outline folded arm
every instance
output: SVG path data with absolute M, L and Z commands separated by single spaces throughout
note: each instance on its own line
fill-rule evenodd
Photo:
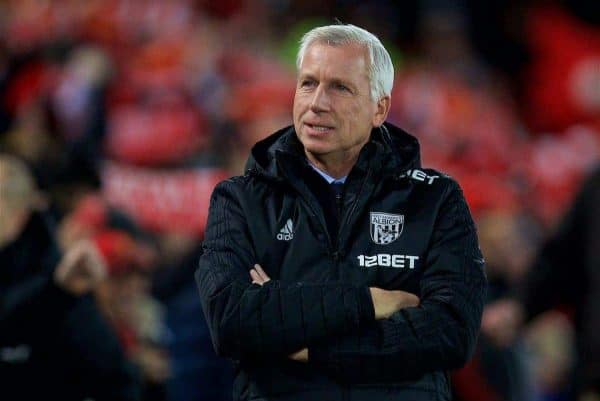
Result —
M 309 362 L 341 380 L 357 383 L 369 383 L 416 379 L 427 372 L 448 370 L 461 367 L 468 361 L 476 344 L 486 288 L 482 257 L 477 242 L 476 231 L 465 201 L 459 188 L 456 184 L 451 190 L 438 216 L 421 283 L 421 301 L 418 307 L 404 308 L 387 319 L 374 322 L 351 335 L 329 340 L 309 349 Z
M 249 273 L 256 261 L 242 208 L 237 200 L 236 191 L 242 190 L 230 180 L 218 185 L 213 194 L 205 236 L 204 253 L 200 260 L 196 276 L 203 309 L 217 353 L 237 359 L 248 357 L 284 357 L 312 343 L 346 333 L 355 331 L 374 320 L 374 308 L 368 288 L 350 285 L 335 284 L 284 283 L 273 279 L 264 285 L 252 284 Z

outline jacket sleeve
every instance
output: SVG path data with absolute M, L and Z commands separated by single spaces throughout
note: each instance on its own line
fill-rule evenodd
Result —
M 251 284 L 249 271 L 257 262 L 246 221 L 250 216 L 245 215 L 236 192 L 242 190 L 234 181 L 228 180 L 218 185 L 212 195 L 204 243 L 204 252 L 200 259 L 196 275 L 202 305 L 215 349 L 219 355 L 240 359 L 251 357 L 284 357 L 319 340 L 356 330 L 374 319 L 373 305 L 368 288 L 341 284 L 288 283 L 272 280 L 262 286 Z
M 475 227 L 460 188 L 453 182 L 438 215 L 426 260 L 425 269 L 420 283 L 421 301 L 419 306 L 402 309 L 387 319 L 378 321 L 354 335 L 325 343 L 309 349 L 309 361 L 339 380 L 357 383 L 385 382 L 416 379 L 428 372 L 449 370 L 461 367 L 470 359 L 476 344 L 486 289 L 483 258 L 479 249 Z

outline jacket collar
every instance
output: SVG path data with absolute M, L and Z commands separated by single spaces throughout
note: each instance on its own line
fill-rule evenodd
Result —
M 369 167 L 378 169 L 383 176 L 400 176 L 407 170 L 420 167 L 420 153 L 417 139 L 389 122 L 372 131 L 370 140 L 361 150 L 358 161 L 353 168 L 358 173 L 367 171 Z M 246 171 L 271 180 L 279 181 L 285 179 L 280 166 L 284 166 L 296 169 L 307 165 L 302 145 L 298 139 L 293 126 L 288 126 L 276 132 L 270 136 L 258 142 L 252 149 L 251 154 L 246 164 Z

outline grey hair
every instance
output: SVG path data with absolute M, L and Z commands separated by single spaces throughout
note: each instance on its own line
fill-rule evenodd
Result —
M 359 27 L 349 24 L 344 25 L 338 24 L 325 26 L 317 27 L 307 32 L 300 41 L 300 47 L 297 55 L 296 64 L 298 69 L 300 69 L 306 51 L 313 43 L 322 43 L 333 46 L 339 46 L 353 44 L 358 44 L 367 48 L 369 55 L 369 63 L 367 70 L 370 84 L 371 98 L 376 101 L 386 96 L 390 96 L 392 91 L 394 76 L 394 68 L 390 56 L 388 52 L 377 37 L 371 33 Z

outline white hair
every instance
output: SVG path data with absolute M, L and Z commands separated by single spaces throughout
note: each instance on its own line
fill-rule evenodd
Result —
M 369 63 L 367 70 L 370 84 L 371 98 L 376 101 L 386 96 L 390 96 L 392 91 L 394 76 L 394 70 L 390 55 L 377 37 L 371 33 L 359 27 L 349 24 L 344 25 L 340 24 L 317 27 L 311 30 L 302 37 L 296 61 L 297 68 L 300 69 L 306 51 L 313 43 L 323 43 L 333 46 L 338 46 L 354 44 L 365 46 L 369 54 Z

